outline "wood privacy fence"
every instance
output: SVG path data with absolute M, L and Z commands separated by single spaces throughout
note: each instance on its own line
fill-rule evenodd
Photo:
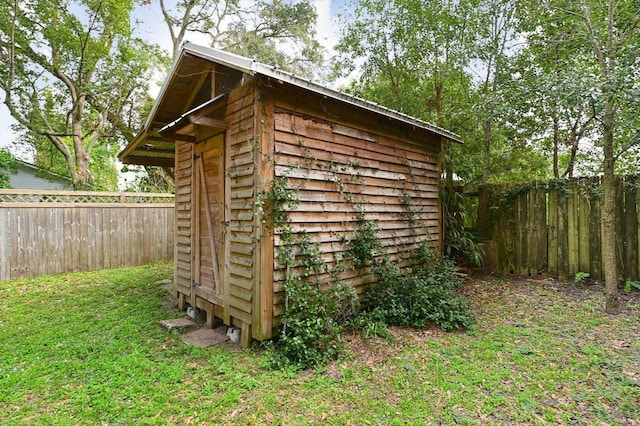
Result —
M 602 263 L 603 255 L 601 219 L 603 189 L 599 178 L 581 178 L 565 181 L 512 185 L 489 185 L 479 190 L 477 208 L 477 232 L 485 244 L 487 262 L 498 272 L 525 275 L 547 274 L 554 277 L 569 278 L 579 272 L 588 273 L 595 279 L 603 279 L 604 275 Z M 617 208 L 616 234 L 617 238 L 617 256 L 620 276 L 627 280 L 640 280 L 639 264 L 640 238 L 640 179 L 636 176 L 618 177 L 616 184 Z
M 31 278 L 44 275 L 141 265 L 155 261 L 172 260 L 174 251 L 174 235 L 173 231 L 174 213 L 174 196 L 170 194 L 106 193 L 100 192 L 0 190 L 0 280 L 20 278 Z

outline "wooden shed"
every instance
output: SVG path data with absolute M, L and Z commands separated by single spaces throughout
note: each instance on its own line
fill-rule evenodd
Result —
M 252 60 L 215 49 L 186 43 L 175 61 L 141 132 L 118 156 L 123 163 L 175 167 L 176 198 L 175 249 L 175 278 L 181 310 L 190 305 L 206 310 L 209 324 L 219 317 L 225 324 L 240 327 L 243 343 L 274 337 L 280 320 L 283 271 L 276 258 L 282 240 L 280 231 L 271 227 L 262 210 L 263 198 L 274 181 L 284 182 L 295 194 L 297 205 L 286 205 L 288 226 L 295 232 L 304 233 L 318 248 L 329 265 L 344 258 L 345 242 L 363 217 L 374 222 L 382 244 L 398 259 L 426 239 L 437 249 L 441 249 L 441 211 L 439 197 L 441 148 L 446 141 L 460 141 L 457 135 L 426 122 L 297 77 Z M 340 278 L 360 291 L 373 280 L 369 270 L 346 268 L 339 272 Z

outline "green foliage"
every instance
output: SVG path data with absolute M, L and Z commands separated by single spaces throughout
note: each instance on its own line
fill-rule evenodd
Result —
M 380 323 L 405 327 L 423 327 L 432 321 L 446 331 L 470 326 L 474 320 L 468 303 L 455 293 L 462 283 L 454 274 L 454 266 L 452 262 L 435 258 L 425 241 L 413 252 L 411 260 L 414 268 L 401 273 L 399 266 L 390 260 L 375 235 L 376 229 L 375 224 L 371 221 L 361 218 L 353 239 L 349 246 L 356 267 L 371 266 L 377 281 L 367 289 L 364 301 L 369 322 L 373 324 Z
M 118 188 L 118 171 L 113 160 L 116 156 L 119 150 L 119 145 L 112 143 L 102 143 L 93 147 L 88 165 L 89 181 L 76 180 L 73 187 L 78 190 L 116 191 Z M 46 138 L 36 135 L 32 133 L 26 132 L 23 137 L 23 141 L 34 149 L 35 153 L 34 163 L 42 169 L 66 177 L 73 180 L 73 176 L 69 168 L 69 164 L 61 151 Z M 70 151 L 73 151 L 71 138 L 64 139 L 64 142 Z
M 318 66 L 322 62 L 323 56 L 323 48 L 316 39 L 315 26 L 317 15 L 314 5 L 309 0 L 304 0 L 291 2 L 279 0 L 259 1 L 254 3 L 254 8 L 239 14 L 240 19 L 234 20 L 220 40 L 220 45 L 226 50 L 264 62 L 277 68 L 309 78 L 313 76 L 313 68 Z
M 3 149 L 0 149 L 0 188 L 11 188 L 9 183 L 10 181 L 9 174 L 17 172 L 16 162 L 11 153 Z
M 483 246 L 478 240 L 477 236 L 472 233 L 467 227 L 468 213 L 464 195 L 461 191 L 454 188 L 449 187 L 441 190 L 441 197 L 444 208 L 443 221 L 444 219 L 444 249 L 446 256 L 451 259 L 467 261 L 474 265 L 481 266 L 483 262 Z
M 436 324 L 446 331 L 450 331 L 461 328 L 467 328 L 473 324 L 474 318 L 469 305 L 466 300 L 455 293 L 463 283 L 453 274 L 454 266 L 452 262 L 440 259 L 435 259 L 427 244 L 422 244 L 413 254 L 413 260 L 417 266 L 399 277 L 392 274 L 385 274 L 367 293 L 365 302 L 373 317 L 386 324 L 407 327 L 421 328 L 431 322 Z
M 351 286 L 341 283 L 332 283 L 325 289 L 321 289 L 318 276 L 326 271 L 326 265 L 321 257 L 321 253 L 316 244 L 311 242 L 306 233 L 294 234 L 287 228 L 281 235 L 283 241 L 278 250 L 277 260 L 284 266 L 286 272 L 283 287 L 284 295 L 282 321 L 282 330 L 270 353 L 269 364 L 273 367 L 281 368 L 291 366 L 298 369 L 302 369 L 334 359 L 338 356 L 342 343 L 342 324 L 354 316 L 359 308 L 358 298 Z
M 262 213 L 264 225 L 280 232 L 280 239 L 276 259 L 285 273 L 283 288 L 283 299 L 282 330 L 277 340 L 271 347 L 268 364 L 277 368 L 291 367 L 302 369 L 334 359 L 338 356 L 342 343 L 342 323 L 353 317 L 359 308 L 359 301 L 352 287 L 338 282 L 332 282 L 325 290 L 320 287 L 320 276 L 329 272 L 323 259 L 318 244 L 313 242 L 305 232 L 294 232 L 288 222 L 288 212 L 299 204 L 296 190 L 290 187 L 289 181 L 285 176 L 271 181 L 267 189 L 259 194 L 259 200 L 256 204 L 258 211 Z
M 36 150 L 36 164 L 48 170 L 71 177 L 76 187 L 81 188 L 91 185 L 99 188 L 112 189 L 118 182 L 113 160 L 121 142 L 132 139 L 141 122 L 141 107 L 149 100 L 148 86 L 151 75 L 163 57 L 156 46 L 133 37 L 130 25 L 134 2 L 130 0 L 52 2 L 48 0 L 37 0 L 27 4 L 19 2 L 3 2 L 0 6 L 0 14 L 7 18 L 0 21 L 0 88 L 5 94 L 5 104 L 19 127 L 25 134 L 22 139 Z
M 626 281 L 624 287 L 624 289 L 626 293 L 630 293 L 632 290 L 633 289 L 640 290 L 640 281 Z
M 371 262 L 375 265 L 377 257 L 386 254 L 376 234 L 377 228 L 374 222 L 366 219 L 364 214 L 360 214 L 357 228 L 356 228 L 353 239 L 349 243 L 349 251 L 353 258 L 355 267 L 359 267 Z
M 504 118 L 506 106 L 501 91 L 506 88 L 501 84 L 509 74 L 506 59 L 516 40 L 513 2 L 502 0 L 469 0 L 455 1 L 441 0 L 426 2 L 403 0 L 391 2 L 384 0 L 361 0 L 354 8 L 353 19 L 347 22 L 337 49 L 339 56 L 337 71 L 340 75 L 358 73 L 357 81 L 348 90 L 357 95 L 441 126 L 459 134 L 466 143 L 462 146 L 452 144 L 445 146 L 446 154 L 443 162 L 448 176 L 456 175 L 465 182 L 503 181 L 535 177 L 546 178 L 548 162 L 544 156 L 513 130 L 512 122 Z M 442 25 L 431 25 L 435 21 Z
M 302 280 L 297 277 L 288 280 L 284 287 L 285 296 L 285 308 L 282 318 L 283 324 L 281 333 L 275 345 L 276 350 L 270 353 L 270 366 L 280 368 L 290 366 L 302 369 L 337 358 L 342 347 L 342 328 L 341 323 L 357 309 L 358 303 L 357 297 L 350 286 L 330 286 L 329 290 L 323 291 L 317 286 Z
M 580 271 L 576 273 L 574 277 L 574 282 L 577 283 L 578 283 L 590 277 L 590 274 L 586 272 L 582 272 Z
M 288 211 L 295 208 L 299 203 L 297 196 L 297 190 L 290 187 L 289 179 L 286 177 L 277 177 L 270 182 L 267 189 L 258 193 L 258 200 L 254 206 L 257 210 L 256 214 L 260 214 L 264 220 L 271 229 L 283 228 L 287 227 Z
M 172 173 L 171 176 L 164 168 L 149 166 L 140 167 L 125 165 L 122 166 L 121 173 L 135 173 L 133 180 L 127 182 L 126 191 L 139 192 L 171 193 L 175 191 L 175 185 Z

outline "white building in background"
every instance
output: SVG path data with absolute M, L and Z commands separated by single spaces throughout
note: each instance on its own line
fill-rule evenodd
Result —
M 17 169 L 16 173 L 9 173 L 9 184 L 14 189 L 43 190 L 72 190 L 73 188 L 71 179 L 52 172 L 47 171 L 27 162 L 16 160 Z

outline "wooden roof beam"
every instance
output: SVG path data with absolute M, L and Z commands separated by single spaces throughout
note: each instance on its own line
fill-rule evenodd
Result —
M 175 160 L 174 158 L 154 157 L 150 157 L 134 155 L 128 155 L 121 158 L 121 162 L 124 164 L 133 164 L 147 166 L 174 167 Z

